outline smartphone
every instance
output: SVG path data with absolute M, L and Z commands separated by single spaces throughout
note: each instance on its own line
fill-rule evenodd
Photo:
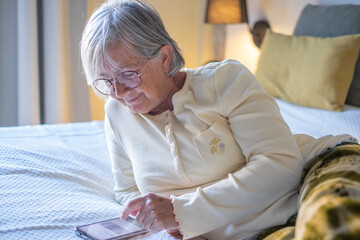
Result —
M 120 218 L 116 218 L 99 222 L 94 223 L 81 226 L 74 228 L 76 235 L 84 239 L 93 240 L 113 240 L 124 239 L 149 232 L 149 230 L 145 229 L 137 223 L 135 219 L 130 217 L 124 220 L 120 220 Z

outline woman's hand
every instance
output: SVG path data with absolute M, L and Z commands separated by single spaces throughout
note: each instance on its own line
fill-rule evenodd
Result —
M 131 214 L 136 215 L 136 219 L 138 223 L 143 225 L 143 227 L 148 229 L 152 232 L 158 232 L 164 229 L 170 231 L 174 231 L 178 230 L 179 225 L 175 218 L 173 211 L 174 207 L 170 199 L 154 194 L 150 193 L 143 196 L 135 198 L 128 203 L 123 212 L 120 218 L 125 219 Z

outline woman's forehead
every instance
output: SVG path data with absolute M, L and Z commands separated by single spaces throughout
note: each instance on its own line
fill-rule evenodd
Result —
M 114 43 L 109 46 L 101 64 L 98 71 L 100 76 L 109 76 L 116 73 L 125 71 L 134 70 L 140 66 L 144 59 L 140 58 L 133 53 L 128 47 L 123 45 L 124 44 L 117 42 L 119 43 Z
M 136 63 L 141 62 L 141 55 L 138 50 L 133 44 L 118 41 L 109 45 L 107 49 L 107 55 L 113 60 L 123 64 L 125 66 L 132 63 Z

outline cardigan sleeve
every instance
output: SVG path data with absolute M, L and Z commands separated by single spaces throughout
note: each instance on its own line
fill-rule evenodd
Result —
M 203 188 L 198 188 L 196 192 L 186 194 L 179 196 L 171 196 L 175 209 L 176 218 L 180 224 L 185 239 L 200 235 L 211 231 L 223 226 L 236 222 L 244 226 L 244 231 L 256 231 L 263 228 L 283 223 L 295 210 L 289 202 L 291 198 L 295 193 L 299 182 L 304 163 L 298 146 L 287 125 L 282 118 L 277 105 L 271 96 L 266 94 L 253 75 L 239 63 L 232 61 L 225 61 L 216 71 L 213 77 L 214 85 L 216 92 L 218 113 L 227 118 L 235 140 L 242 150 L 247 164 L 237 171 L 228 174 L 227 178 Z M 283 205 L 282 213 L 274 211 Z
M 115 192 L 115 200 L 124 206 L 127 202 L 135 197 L 141 195 L 136 185 L 135 181 L 131 162 L 126 153 L 113 128 L 110 120 L 107 114 L 106 114 L 104 122 L 106 140 L 110 158 L 113 177 L 114 175 L 115 184 L 114 188 Z

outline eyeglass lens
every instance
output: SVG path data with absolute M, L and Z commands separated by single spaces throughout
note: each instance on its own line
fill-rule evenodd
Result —
M 122 87 L 130 89 L 138 87 L 141 83 L 141 80 L 139 76 L 136 72 L 132 71 L 127 71 L 129 72 L 125 72 L 121 73 L 115 77 L 115 81 L 121 85 Z M 101 93 L 107 95 L 113 94 L 115 91 L 114 81 L 112 81 L 108 79 L 96 79 L 98 80 L 94 80 L 93 84 L 96 89 Z

